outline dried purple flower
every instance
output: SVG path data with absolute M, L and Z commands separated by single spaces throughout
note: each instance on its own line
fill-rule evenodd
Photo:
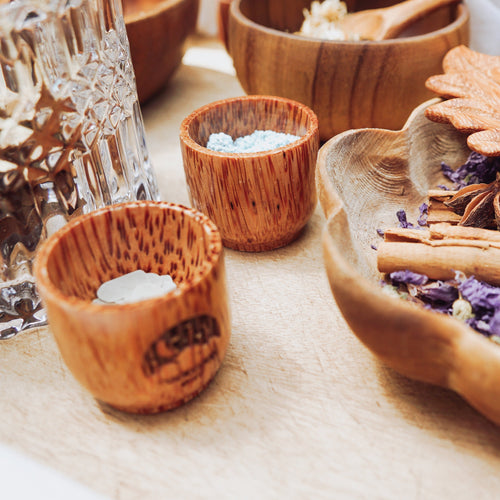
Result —
M 407 217 L 406 213 L 404 209 L 400 209 L 396 214 L 399 222 L 399 227 L 404 228 L 411 228 L 415 227 L 411 223 L 407 221 Z
M 424 275 L 405 270 L 391 273 L 389 277 L 392 284 L 398 287 L 400 295 L 406 288 L 411 299 L 420 303 L 424 308 L 454 316 L 458 319 L 463 321 L 472 328 L 483 335 L 500 339 L 500 288 L 479 281 L 472 277 L 467 278 L 460 272 L 455 273 L 455 278 L 444 282 L 430 280 Z M 458 307 L 458 302 L 462 303 L 462 307 Z M 467 314 L 458 314 L 463 313 L 467 308 Z
M 427 203 L 422 203 L 419 208 L 420 214 L 419 219 L 418 217 L 417 223 L 421 226 L 426 226 L 427 224 L 428 212 L 428 208 L 429 208 Z
M 500 309 L 496 309 L 489 323 L 489 334 L 492 335 L 496 335 L 496 336 L 500 335 Z
M 460 284 L 459 287 L 460 292 L 464 298 L 470 302 L 474 310 L 483 309 L 490 310 L 500 309 L 500 288 L 494 287 L 486 283 L 478 281 L 474 277 L 470 277 Z
M 407 284 L 420 285 L 418 286 L 425 285 L 428 281 L 428 277 L 425 275 L 412 272 L 408 270 L 401 271 L 396 271 L 389 274 L 390 278 L 393 284 Z
M 459 293 L 456 287 L 450 284 L 440 281 L 432 283 L 425 287 L 421 287 L 419 291 L 420 292 L 419 297 L 424 300 L 432 304 L 437 304 L 439 303 L 447 309 L 452 307 L 454 301 L 459 298 Z
M 441 164 L 442 174 L 454 183 L 454 189 L 459 189 L 471 184 L 482 183 L 490 183 L 494 181 L 496 177 L 496 173 L 500 170 L 500 159 L 495 157 L 487 157 L 475 152 L 471 152 L 466 162 L 455 170 L 443 162 Z

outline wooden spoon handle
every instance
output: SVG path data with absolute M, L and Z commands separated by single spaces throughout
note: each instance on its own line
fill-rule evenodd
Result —
M 440 7 L 458 2 L 461 0 L 407 0 L 399 4 L 389 7 L 385 10 L 384 17 L 386 29 L 382 39 L 387 39 L 392 38 L 398 34 L 404 29 L 415 21 Z

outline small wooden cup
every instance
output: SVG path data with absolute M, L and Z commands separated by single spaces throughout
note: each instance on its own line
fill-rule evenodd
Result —
M 49 322 L 64 361 L 79 382 L 98 399 L 118 409 L 135 413 L 153 413 L 177 407 L 194 397 L 207 386 L 221 365 L 230 337 L 230 322 L 226 290 L 222 242 L 217 228 L 207 217 L 194 210 L 170 203 L 142 201 L 110 206 L 76 218 L 48 239 L 40 250 L 36 260 L 35 274 L 39 291 L 47 309 Z M 109 280 L 138 269 L 172 276 L 178 288 L 163 296 L 134 303 L 118 305 L 100 305 L 92 302 L 100 285 Z
M 315 168 L 319 142 L 318 122 L 314 113 L 307 107 L 289 99 L 267 96 L 245 96 L 213 102 L 195 111 L 182 122 L 180 136 L 184 167 L 191 203 L 215 222 L 221 233 L 223 244 L 229 248 L 245 251 L 262 251 L 274 249 L 288 244 L 296 238 L 309 219 L 316 205 Z M 211 134 L 223 132 L 235 138 L 251 134 L 256 130 L 269 130 L 297 135 L 300 139 L 286 146 L 259 153 L 223 153 L 207 149 L 206 145 Z

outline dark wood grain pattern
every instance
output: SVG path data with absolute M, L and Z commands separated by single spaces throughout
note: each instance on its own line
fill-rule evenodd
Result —
M 194 210 L 163 202 L 137 202 L 112 206 L 78 218 L 53 235 L 41 249 L 36 262 L 37 284 L 48 311 L 49 323 L 66 364 L 80 382 L 97 398 L 117 408 L 132 412 L 151 413 L 175 407 L 195 396 L 210 382 L 223 360 L 229 340 L 230 330 L 221 237 L 214 224 L 202 214 Z M 179 288 L 164 296 L 126 305 L 99 305 L 91 303 L 101 283 L 137 269 L 171 275 Z M 165 354 L 165 332 L 176 332 L 176 341 L 170 344 L 178 347 L 169 353 L 170 367 L 163 369 L 143 369 L 151 358 L 152 346 L 156 346 L 156 354 Z M 204 326 L 196 329 L 204 334 L 201 340 L 192 325 Z M 205 316 L 211 320 L 200 322 Z
M 352 128 L 374 127 L 397 129 L 402 127 L 414 107 L 433 96 L 425 86 L 426 78 L 441 71 L 442 58 L 451 47 L 468 43 L 469 14 L 465 5 L 443 7 L 426 16 L 401 33 L 400 38 L 378 42 L 345 42 L 327 41 L 297 36 L 292 33 L 299 29 L 303 18 L 302 9 L 310 5 L 310 0 L 233 0 L 229 9 L 228 34 L 229 53 L 232 57 L 239 81 L 247 94 L 264 94 L 281 96 L 296 100 L 312 108 L 319 118 L 320 138 L 325 141 L 338 133 Z M 351 2 L 351 9 L 384 7 L 398 2 L 374 1 L 370 2 Z
M 219 101 L 196 110 L 183 121 L 180 132 L 181 146 L 187 183 L 192 204 L 215 222 L 221 232 L 224 245 L 237 250 L 252 251 L 269 250 L 286 245 L 295 239 L 310 217 L 316 205 L 315 178 L 315 167 L 319 141 L 317 119 L 312 111 L 305 106 L 287 99 L 267 96 L 247 96 Z M 287 146 L 266 152 L 239 154 L 220 153 L 209 150 L 205 147 L 211 133 L 225 132 L 235 138 L 250 134 L 256 130 L 272 130 L 302 136 L 299 140 Z
M 127 31 L 135 74 L 138 94 L 141 103 L 145 102 L 163 88 L 180 64 L 184 54 L 186 37 L 195 29 L 199 7 L 199 0 L 122 0 Z

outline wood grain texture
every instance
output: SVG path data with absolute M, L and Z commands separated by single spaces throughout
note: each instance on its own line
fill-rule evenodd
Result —
M 49 322 L 65 362 L 74 375 L 96 398 L 122 410 L 140 413 L 153 413 L 179 406 L 199 393 L 211 380 L 222 362 L 229 340 L 230 332 L 221 239 L 216 227 L 199 212 L 169 203 L 139 202 L 112 206 L 80 217 L 49 239 L 39 253 L 36 263 L 37 283 L 48 313 Z M 171 276 L 179 288 L 161 297 L 124 305 L 99 305 L 92 302 L 101 283 L 138 269 Z
M 224 245 L 230 248 L 247 251 L 265 251 L 284 246 L 296 238 L 310 217 L 317 203 L 315 187 L 315 169 L 319 141 L 318 122 L 313 112 L 305 106 L 291 100 L 268 96 L 247 96 L 218 101 L 194 111 L 182 122 L 180 136 L 186 179 L 192 204 L 212 219 L 220 230 Z M 251 134 L 256 130 L 271 130 L 300 136 L 300 139 L 284 147 L 260 153 L 219 153 L 205 148 L 211 133 L 225 132 L 234 139 Z
M 359 35 L 360 39 L 379 41 L 397 37 L 402 31 L 418 20 L 429 14 L 435 10 L 446 5 L 459 2 L 461 0 L 407 0 L 389 7 L 374 9 L 358 12 L 350 13 L 338 22 L 338 26 L 343 32 Z
M 500 114 L 498 110 L 500 103 L 500 57 L 483 54 L 472 50 L 465 46 L 459 46 L 449 51 L 443 61 L 444 74 L 434 75 L 427 79 L 426 86 L 431 90 L 446 100 L 429 107 L 425 114 L 428 118 L 439 123 L 450 123 L 459 130 L 470 135 L 467 141 L 469 147 L 475 151 L 487 156 L 500 156 Z
M 0 442 L 109 498 L 119 500 L 193 499 L 250 500 L 260 499 L 373 500 L 491 500 L 500 490 L 500 430 L 452 391 L 409 379 L 388 368 L 352 334 L 334 301 L 324 267 L 321 241 L 325 220 L 319 205 L 300 237 L 291 244 L 271 252 L 251 253 L 224 250 L 232 335 L 224 362 L 212 382 L 200 395 L 179 408 L 156 415 L 125 414 L 98 402 L 76 381 L 65 365 L 49 328 L 41 328 L 0 343 Z M 143 108 L 149 149 L 164 200 L 189 205 L 178 134 L 181 121 L 193 110 L 215 100 L 243 94 L 237 78 L 218 69 L 181 65 L 164 93 Z M 223 46 L 213 39 L 193 38 L 197 50 L 209 49 L 225 56 Z M 17 490 L 9 491 L 2 482 L 4 498 L 16 498 Z M 46 498 L 44 485 L 37 482 L 38 498 Z
M 427 200 L 427 191 L 443 182 L 440 165 L 442 161 L 454 167 L 459 166 L 468 155 L 464 136 L 449 126 L 435 124 L 425 118 L 424 113 L 429 103 L 425 103 L 414 111 L 407 124 L 400 132 L 377 130 L 349 131 L 324 144 L 318 159 L 318 180 L 321 202 L 328 220 L 323 239 L 325 261 L 331 287 L 337 303 L 352 330 L 383 362 L 408 377 L 454 389 L 492 421 L 500 425 L 500 389 L 496 381 L 500 372 L 500 348 L 461 322 L 442 314 L 438 314 L 381 293 L 379 281 L 382 276 L 377 270 L 375 259 L 378 253 L 370 246 L 377 245 L 377 230 L 397 226 L 396 210 L 406 209 L 410 220 L 416 221 L 419 205 Z M 357 182 L 349 182 L 349 178 L 356 178 Z
M 227 31 L 228 27 L 229 11 L 231 0 L 220 0 L 217 5 L 217 22 L 218 36 L 220 40 L 224 45 L 227 51 L 229 49 L 228 40 L 228 35 Z
M 234 0 L 230 6 L 228 31 L 229 47 L 239 81 L 246 93 L 275 95 L 294 99 L 312 108 L 318 116 L 321 140 L 326 140 L 338 133 L 352 128 L 375 127 L 398 129 L 402 127 L 412 110 L 419 104 L 433 96 L 425 86 L 426 78 L 441 71 L 442 58 L 451 47 L 468 43 L 469 14 L 464 5 L 443 7 L 412 25 L 411 30 L 401 34 L 402 38 L 380 42 L 346 42 L 324 41 L 291 34 L 299 28 L 303 18 L 302 9 L 309 6 L 309 0 L 292 0 L 285 2 L 273 0 Z M 386 6 L 387 2 L 370 2 L 370 8 Z
M 140 103 L 144 103 L 161 90 L 166 84 L 180 64 L 186 48 L 185 42 L 189 34 L 193 32 L 196 25 L 199 7 L 199 0 L 122 0 L 125 20 Z

